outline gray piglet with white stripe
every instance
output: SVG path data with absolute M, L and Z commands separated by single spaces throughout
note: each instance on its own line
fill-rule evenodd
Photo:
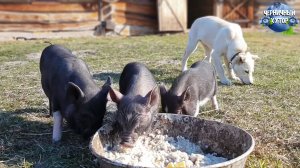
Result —
M 179 77 L 177 77 L 169 91 L 166 90 L 165 86 L 160 86 L 161 97 L 162 101 L 162 107 L 164 112 L 170 113 L 181 114 L 195 116 L 199 115 L 199 108 L 205 104 L 209 100 L 211 100 L 214 109 L 219 110 L 216 96 L 217 88 L 216 74 L 213 66 L 209 63 L 205 61 L 198 61 L 192 65 L 190 69 L 181 73 Z

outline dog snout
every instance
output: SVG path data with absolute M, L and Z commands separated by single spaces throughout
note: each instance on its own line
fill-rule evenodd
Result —
M 251 80 L 247 83 L 245 84 L 252 85 L 253 85 L 253 80 Z
M 241 82 L 244 84 L 248 85 L 252 85 L 253 83 L 253 81 L 251 80 L 247 81 L 249 80 L 245 81 L 244 79 L 240 78 Z
M 246 82 L 242 81 L 243 84 L 248 85 L 252 85 L 254 83 L 250 82 Z

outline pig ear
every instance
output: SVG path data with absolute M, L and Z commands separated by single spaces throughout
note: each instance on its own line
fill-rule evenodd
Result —
M 160 93 L 162 96 L 166 94 L 167 92 L 166 86 L 163 84 L 162 83 L 159 87 L 160 89 Z
M 160 87 L 161 103 L 162 109 L 163 111 L 167 111 L 165 110 L 166 104 L 166 98 L 167 90 L 165 85 L 163 84 L 162 84 L 158 87 Z
M 118 91 L 113 89 L 110 87 L 109 94 L 107 95 L 107 99 L 114 102 L 118 104 L 123 97 L 123 94 Z
M 191 95 L 190 86 L 188 86 L 186 90 L 182 93 L 181 98 L 181 99 L 183 102 L 188 101 L 191 99 Z
M 69 104 L 71 105 L 68 105 L 65 111 L 65 117 L 68 119 L 70 119 L 73 114 L 75 113 L 76 109 L 75 105 L 73 104 Z
M 159 104 L 160 99 L 160 95 L 158 86 L 157 86 L 150 91 L 148 93 L 145 97 L 146 99 L 146 103 L 147 101 L 146 105 L 149 107 L 151 107 L 157 104 Z
M 112 83 L 112 78 L 109 76 L 108 76 L 106 81 L 103 86 L 108 85 L 110 86 Z
M 79 101 L 79 100 L 83 99 L 85 95 L 84 95 L 83 91 L 78 87 L 80 86 L 78 86 L 72 82 L 68 82 L 67 89 L 67 97 L 73 102 Z

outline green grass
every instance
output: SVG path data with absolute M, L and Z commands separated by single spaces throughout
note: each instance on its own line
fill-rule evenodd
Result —
M 199 115 L 199 117 L 216 120 L 238 126 L 248 131 L 254 136 L 256 143 L 255 149 L 247 161 L 247 167 L 300 167 L 300 161 L 300 74 L 300 35 L 288 36 L 273 33 L 247 32 L 245 37 L 251 52 L 259 55 L 261 59 L 257 62 L 254 75 L 255 85 L 248 86 L 236 84 L 232 86 L 218 86 L 218 100 L 221 108 L 221 112 L 206 112 Z M 0 42 L 0 158 L 0 167 L 95 167 L 95 159 L 88 150 L 88 141 L 84 141 L 81 137 L 70 131 L 64 132 L 61 146 L 53 146 L 51 142 L 52 120 L 48 113 L 47 100 L 41 88 L 39 68 L 39 57 L 31 53 L 39 53 L 48 45 L 40 41 L 15 41 L 11 42 Z M 50 40 L 52 43 L 61 44 L 79 53 L 89 66 L 99 86 L 103 83 L 107 74 L 111 74 L 117 84 L 119 73 L 128 62 L 135 61 L 143 62 L 151 69 L 158 81 L 163 82 L 169 86 L 175 77 L 179 75 L 181 67 L 181 59 L 187 40 L 187 34 L 176 34 L 178 35 L 163 36 L 121 37 L 108 37 Z M 203 49 L 200 45 L 199 50 L 190 57 L 189 65 L 198 60 L 203 58 Z M 201 110 L 205 111 L 211 110 L 209 103 Z

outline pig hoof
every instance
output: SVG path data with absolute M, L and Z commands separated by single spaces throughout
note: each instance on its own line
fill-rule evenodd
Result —
M 52 143 L 54 146 L 58 146 L 62 143 L 61 142 L 60 140 L 54 140 L 53 138 Z

